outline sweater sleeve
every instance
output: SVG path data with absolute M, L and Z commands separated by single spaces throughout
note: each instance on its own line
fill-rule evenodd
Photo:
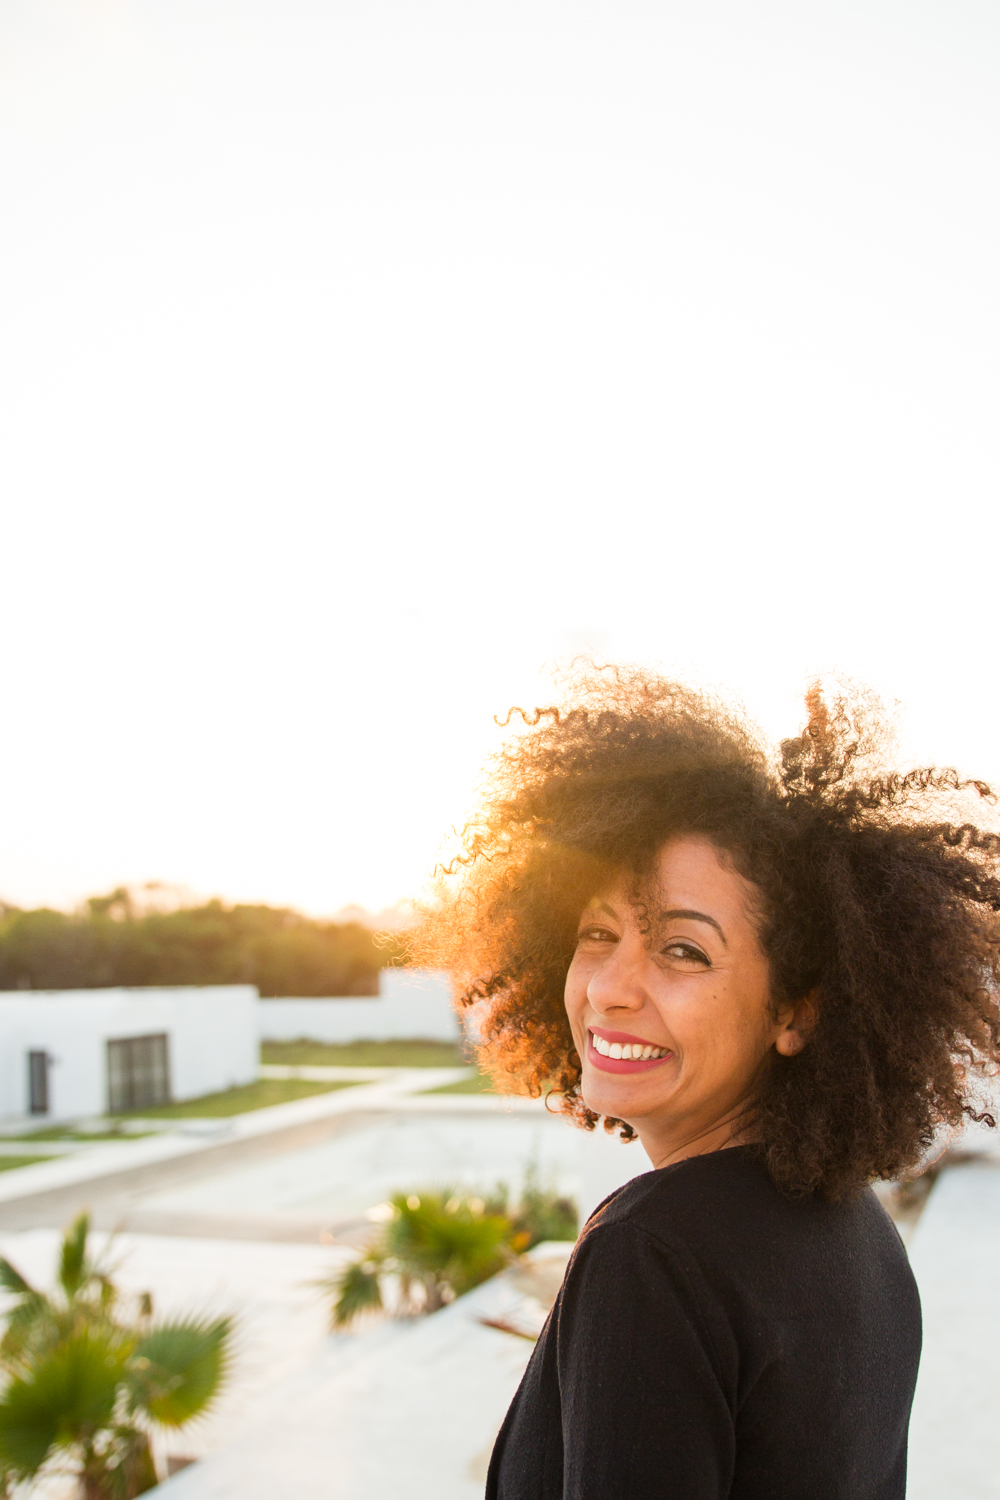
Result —
M 734 1408 L 737 1358 L 732 1331 L 683 1254 L 631 1223 L 599 1225 L 579 1245 L 564 1288 L 558 1315 L 557 1356 L 563 1436 L 563 1500 L 722 1500 L 730 1494 L 735 1462 Z

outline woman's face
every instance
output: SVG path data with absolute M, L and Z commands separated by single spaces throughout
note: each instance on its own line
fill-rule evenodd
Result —
M 752 1096 L 764 1062 L 776 1042 L 782 1052 L 798 1051 L 803 1040 L 789 1029 L 789 1015 L 772 1014 L 768 963 L 757 939 L 753 917 L 754 887 L 725 865 L 712 842 L 685 836 L 665 844 L 657 858 L 658 894 L 649 904 L 650 933 L 642 935 L 624 883 L 595 897 L 581 916 L 577 946 L 566 980 L 565 1005 L 582 1066 L 582 1097 L 591 1111 L 625 1120 L 636 1128 L 652 1160 L 692 1142 L 703 1143 Z

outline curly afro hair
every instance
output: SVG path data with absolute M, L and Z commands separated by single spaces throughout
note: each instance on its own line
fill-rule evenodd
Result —
M 697 692 L 639 670 L 589 667 L 572 679 L 568 703 L 516 714 L 520 728 L 494 762 L 492 792 L 480 817 L 463 831 L 459 855 L 442 874 L 439 897 L 416 944 L 419 958 L 450 969 L 464 1005 L 477 1005 L 481 1061 L 506 1090 L 548 1096 L 587 1129 L 598 1121 L 580 1097 L 581 1069 L 564 1009 L 563 992 L 581 910 L 608 878 L 627 874 L 640 916 L 658 852 L 669 838 L 684 834 L 707 837 L 758 890 L 759 939 L 770 964 L 774 1007 L 812 993 L 819 1015 L 806 1048 L 793 1058 L 773 1053 L 747 1127 L 774 1181 L 786 1192 L 837 1198 L 868 1181 L 897 1178 L 920 1166 L 941 1127 L 957 1128 L 966 1116 L 994 1123 L 972 1091 L 1000 1059 L 998 836 L 968 819 L 970 801 L 982 816 L 995 801 L 989 787 L 946 768 L 887 773 L 879 762 L 889 735 L 878 701 L 849 687 L 809 690 L 805 731 L 773 751 L 740 716 Z M 608 1119 L 605 1125 L 632 1139 L 630 1126 Z

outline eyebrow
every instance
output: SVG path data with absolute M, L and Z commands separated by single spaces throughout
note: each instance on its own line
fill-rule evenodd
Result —
M 677 918 L 700 921 L 712 926 L 718 933 L 724 945 L 728 946 L 727 940 L 719 923 L 710 915 L 691 909 L 676 908 L 663 911 L 659 915 L 660 920 L 668 920 Z M 596 908 L 603 911 L 615 919 L 619 920 L 619 915 L 614 908 L 604 901 L 599 901 Z
M 667 920 L 677 918 L 700 921 L 711 925 L 718 933 L 724 945 L 728 946 L 726 937 L 719 923 L 710 915 L 691 909 L 671 909 L 659 913 L 661 920 Z

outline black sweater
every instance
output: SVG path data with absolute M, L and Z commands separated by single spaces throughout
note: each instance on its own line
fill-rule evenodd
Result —
M 790 1200 L 777 1191 L 750 1148 L 735 1148 L 690 1159 L 637 1178 L 608 1199 L 589 1220 L 569 1263 L 564 1282 L 497 1440 L 487 1484 L 487 1500 L 891 1500 L 904 1500 L 908 1420 L 920 1350 L 920 1310 L 916 1287 L 898 1235 L 870 1189 L 837 1204 Z

